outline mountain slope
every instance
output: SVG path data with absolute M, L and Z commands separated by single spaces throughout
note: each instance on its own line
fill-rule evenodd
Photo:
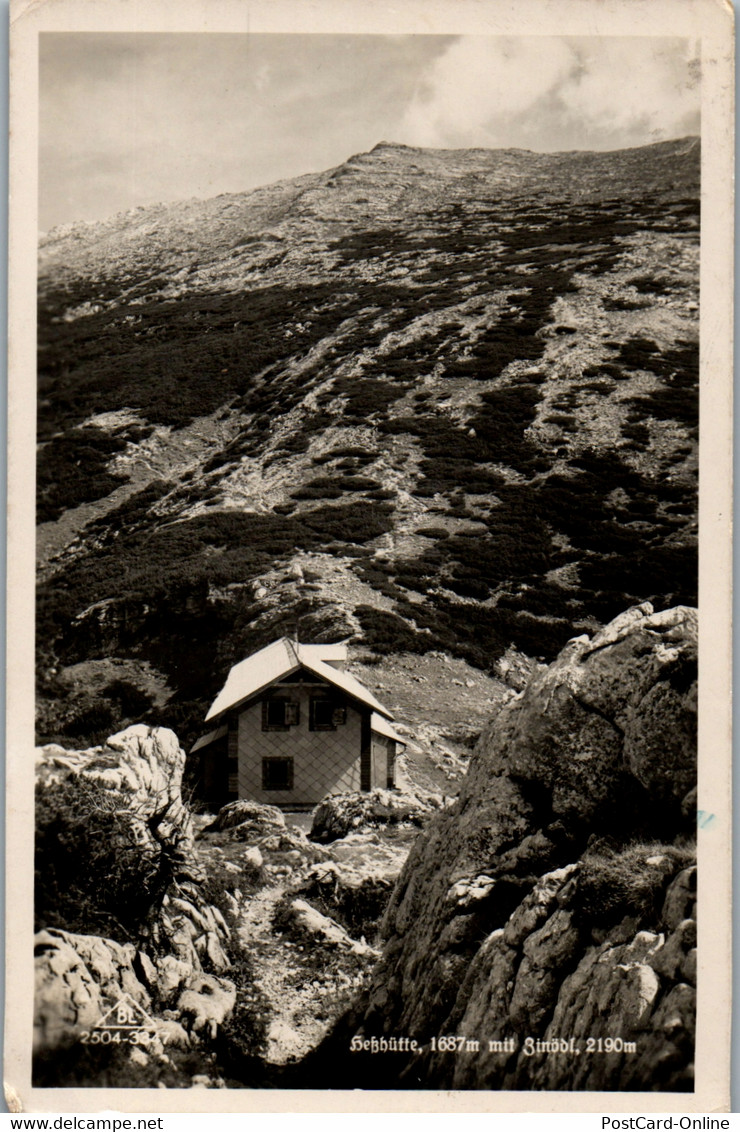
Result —
M 698 348 L 698 140 L 683 139 L 619 153 L 536 154 L 525 151 L 430 151 L 383 144 L 335 169 L 247 193 L 136 211 L 105 222 L 56 230 L 42 239 L 39 285 L 39 636 L 41 737 L 69 735 L 89 742 L 115 722 L 154 713 L 189 740 L 230 663 L 286 630 L 314 640 L 352 635 L 363 658 L 440 650 L 489 673 L 510 644 L 532 657 L 550 658 L 575 631 L 596 626 L 635 602 L 650 599 L 657 607 L 694 602 Z

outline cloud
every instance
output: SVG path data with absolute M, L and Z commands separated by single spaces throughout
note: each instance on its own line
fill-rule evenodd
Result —
M 521 115 L 537 102 L 542 95 L 557 88 L 577 64 L 576 56 L 563 40 L 549 40 L 481 37 L 462 37 L 431 65 L 402 121 L 403 141 L 412 136 L 412 144 L 445 146 L 454 138 L 466 138 L 469 145 L 495 145 L 508 117 Z
M 601 41 L 597 53 L 587 48 L 578 52 L 583 60 L 583 71 L 559 93 L 571 120 L 600 126 L 608 132 L 645 129 L 653 136 L 675 136 L 684 132 L 698 112 L 698 90 L 694 75 L 691 45 L 686 41 L 626 40 Z
M 429 65 L 419 82 L 401 122 L 401 141 L 420 146 L 524 146 L 544 150 L 586 147 L 609 148 L 697 131 L 699 98 L 694 45 L 678 38 L 534 37 L 460 37 Z

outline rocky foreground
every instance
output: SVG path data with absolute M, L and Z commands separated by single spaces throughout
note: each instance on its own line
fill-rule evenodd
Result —
M 458 799 L 416 840 L 382 923 L 387 944 L 366 990 L 320 1055 L 350 1050 L 352 1038 L 407 1036 L 418 1040 L 420 1053 L 388 1055 L 379 1074 L 377 1056 L 348 1055 L 347 1072 L 364 1085 L 451 1088 L 680 1090 L 691 1088 L 696 971 L 695 872 L 692 833 L 695 821 L 696 611 L 681 607 L 655 614 L 647 603 L 626 612 L 593 637 L 572 640 L 556 660 L 500 712 L 482 738 Z M 537 1042 L 571 1044 L 582 1054 L 555 1054 Z M 433 1051 L 432 1040 L 449 1034 L 467 1042 Z
M 37 765 L 35 1080 L 38 1085 L 184 1086 L 270 1085 L 280 1080 L 285 1068 L 313 1049 L 348 1005 L 380 953 L 374 947 L 378 923 L 418 829 L 443 802 L 440 796 L 381 790 L 327 799 L 315 813 L 310 836 L 277 808 L 241 800 L 227 805 L 216 816 L 192 815 L 180 796 L 185 755 L 171 730 L 135 725 L 88 751 L 67 751 L 53 744 L 39 749 Z M 121 1003 L 134 1015 L 136 1037 L 114 1025 Z
M 146 1030 L 154 1007 L 156 1036 L 130 1049 L 131 1080 L 155 1058 L 168 1068 L 173 1064 L 164 1051 L 189 1048 L 192 1036 L 214 1034 L 236 1005 L 235 985 L 220 975 L 231 965 L 223 947 L 230 933 L 221 911 L 205 897 L 206 876 L 194 851 L 192 816 L 180 796 L 185 756 L 172 732 L 140 725 L 109 738 L 104 748 L 72 753 L 53 746 L 41 749 L 37 767 L 36 917 L 47 925 L 35 939 L 36 971 L 34 1042 L 38 1084 L 65 1083 L 68 1072 L 79 1083 L 102 1072 L 105 1084 L 110 1051 L 78 1046 L 112 1007 L 125 998 Z M 90 933 L 97 920 L 106 931 L 104 936 Z M 64 922 L 83 931 L 62 928 Z
M 84 753 L 42 747 L 38 763 L 36 1084 L 192 1086 L 681 1090 L 691 1089 L 696 965 L 695 877 L 696 611 L 682 606 L 655 614 L 648 603 L 631 609 L 592 637 L 576 638 L 500 710 L 480 739 L 458 798 L 444 808 L 440 798 L 377 792 L 367 799 L 334 799 L 319 807 L 310 837 L 274 808 L 239 801 L 195 829 L 179 792 L 184 758 L 173 733 L 141 724 Z M 152 1037 L 142 1044 L 79 1044 L 124 995 L 148 1016 Z M 390 1052 L 368 1053 L 372 1040 L 391 1046 Z

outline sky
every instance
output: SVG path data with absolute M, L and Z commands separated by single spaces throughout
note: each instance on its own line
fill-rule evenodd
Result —
M 550 37 L 371 35 L 45 33 L 40 36 L 39 224 L 42 231 L 70 221 L 98 219 L 142 205 L 243 191 L 284 178 L 329 169 L 383 141 L 441 148 L 518 147 L 540 151 L 624 148 L 699 132 L 698 44 L 682 38 Z

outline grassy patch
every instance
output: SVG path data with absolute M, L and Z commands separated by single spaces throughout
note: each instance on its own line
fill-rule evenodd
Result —
M 598 925 L 616 924 L 626 916 L 636 916 L 641 922 L 657 926 L 666 888 L 672 877 L 695 861 L 695 846 L 688 846 L 684 848 L 652 842 L 633 844 L 620 851 L 603 850 L 584 854 L 579 870 L 579 885 L 580 907 L 586 920 Z

